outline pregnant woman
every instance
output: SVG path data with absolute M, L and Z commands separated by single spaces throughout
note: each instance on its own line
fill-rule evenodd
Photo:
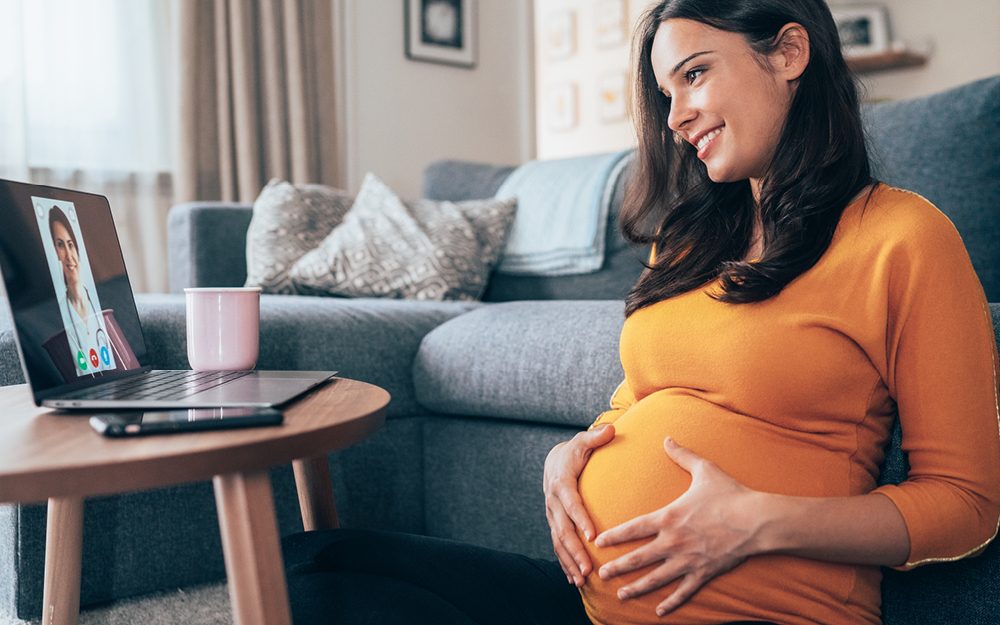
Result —
M 872 179 L 854 80 L 843 58 L 834 20 L 823 0 L 665 0 L 648 10 L 635 31 L 635 117 L 639 146 L 620 221 L 628 239 L 654 246 L 648 268 L 628 296 L 619 349 L 626 379 L 591 428 L 552 450 L 545 463 L 546 506 L 557 562 L 546 562 L 423 537 L 347 532 L 304 538 L 291 549 L 296 622 L 716 624 L 750 621 L 788 625 L 880 623 L 880 565 L 904 568 L 974 556 L 995 538 L 1000 514 L 1000 419 L 997 395 L 997 356 L 988 306 L 961 240 L 949 220 L 923 198 Z M 899 418 L 910 475 L 900 486 L 876 486 L 893 422 Z

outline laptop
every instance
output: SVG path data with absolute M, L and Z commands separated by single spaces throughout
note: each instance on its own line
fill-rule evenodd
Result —
M 0 268 L 22 367 L 36 405 L 65 409 L 176 409 L 206 407 L 279 407 L 332 377 L 335 371 L 165 371 L 152 369 L 108 200 L 100 195 L 0 179 Z

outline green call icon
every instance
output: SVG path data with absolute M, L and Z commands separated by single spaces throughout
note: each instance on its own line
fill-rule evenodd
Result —
M 87 360 L 86 356 L 82 350 L 77 352 L 77 359 L 78 365 L 81 370 L 86 371 L 87 367 Z

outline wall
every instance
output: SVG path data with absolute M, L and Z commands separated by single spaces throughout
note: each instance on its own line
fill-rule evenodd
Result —
M 875 73 L 864 76 L 863 81 L 867 88 L 870 100 L 898 100 L 928 95 L 979 79 L 1000 74 L 1000 0 L 882 0 L 881 4 L 888 9 L 892 37 L 915 51 L 928 54 L 930 60 L 923 67 Z M 829 0 L 831 6 L 858 4 L 857 0 Z
M 608 123 L 600 119 L 597 77 L 612 71 L 623 71 L 629 67 L 629 47 L 626 43 L 610 48 L 596 46 L 595 10 L 602 0 L 535 0 L 536 93 L 537 147 L 539 159 L 596 153 L 628 147 L 634 143 L 633 131 L 627 121 Z M 916 51 L 928 54 L 929 62 L 922 67 L 867 74 L 862 77 L 869 100 L 898 100 L 932 94 L 975 80 L 1000 74 L 1000 0 L 881 0 L 880 4 L 887 8 L 894 37 Z M 575 13 L 576 50 L 570 55 L 559 59 L 549 58 L 549 21 L 553 15 L 567 10 Z M 561 129 L 551 127 L 552 87 L 568 83 L 576 83 L 576 125 Z M 647 0 L 628 0 L 626 4 L 631 28 L 638 17 L 652 3 Z M 873 4 L 858 0 L 828 0 L 831 6 Z
M 478 63 L 473 70 L 406 59 L 404 47 L 404 2 L 400 0 L 333 0 L 335 14 L 338 103 L 339 182 L 349 190 L 357 191 L 366 172 L 374 172 L 402 197 L 420 196 L 422 169 L 434 159 L 453 158 L 500 164 L 518 164 L 534 157 L 532 0 L 478 0 Z
M 538 158 L 545 159 L 618 150 L 634 145 L 634 134 L 627 118 L 609 120 L 601 111 L 604 80 L 610 81 L 614 75 L 627 76 L 630 64 L 630 34 L 635 22 L 649 4 L 649 0 L 629 0 L 624 3 L 628 22 L 626 36 L 617 44 L 601 45 L 598 40 L 598 10 L 603 3 L 598 0 L 535 0 L 535 43 L 536 125 Z M 575 23 L 570 27 L 574 44 L 570 53 L 553 58 L 553 50 L 561 41 L 554 41 L 559 31 L 554 21 L 566 16 L 571 11 Z M 566 113 L 575 120 L 563 119 L 559 108 L 568 104 L 571 110 Z M 563 98 L 564 94 L 575 100 L 567 103 Z M 570 93 L 566 94 L 567 85 L 572 85 Z

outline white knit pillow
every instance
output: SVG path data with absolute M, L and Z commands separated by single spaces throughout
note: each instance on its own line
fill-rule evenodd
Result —
M 254 204 L 252 217 L 247 234 L 247 274 L 246 286 L 261 286 L 264 292 L 290 294 L 296 293 L 294 286 L 288 278 L 288 272 L 301 257 L 318 246 L 327 235 L 341 222 L 353 203 L 354 197 L 344 191 L 317 184 L 293 184 L 273 178 L 261 192 Z
M 516 210 L 516 199 L 501 200 L 489 199 L 458 202 L 423 200 L 402 200 L 373 174 L 367 174 L 353 205 L 341 223 L 313 250 L 299 258 L 287 275 L 297 292 L 306 294 L 434 300 L 475 300 L 482 296 L 490 274 L 501 253 Z

